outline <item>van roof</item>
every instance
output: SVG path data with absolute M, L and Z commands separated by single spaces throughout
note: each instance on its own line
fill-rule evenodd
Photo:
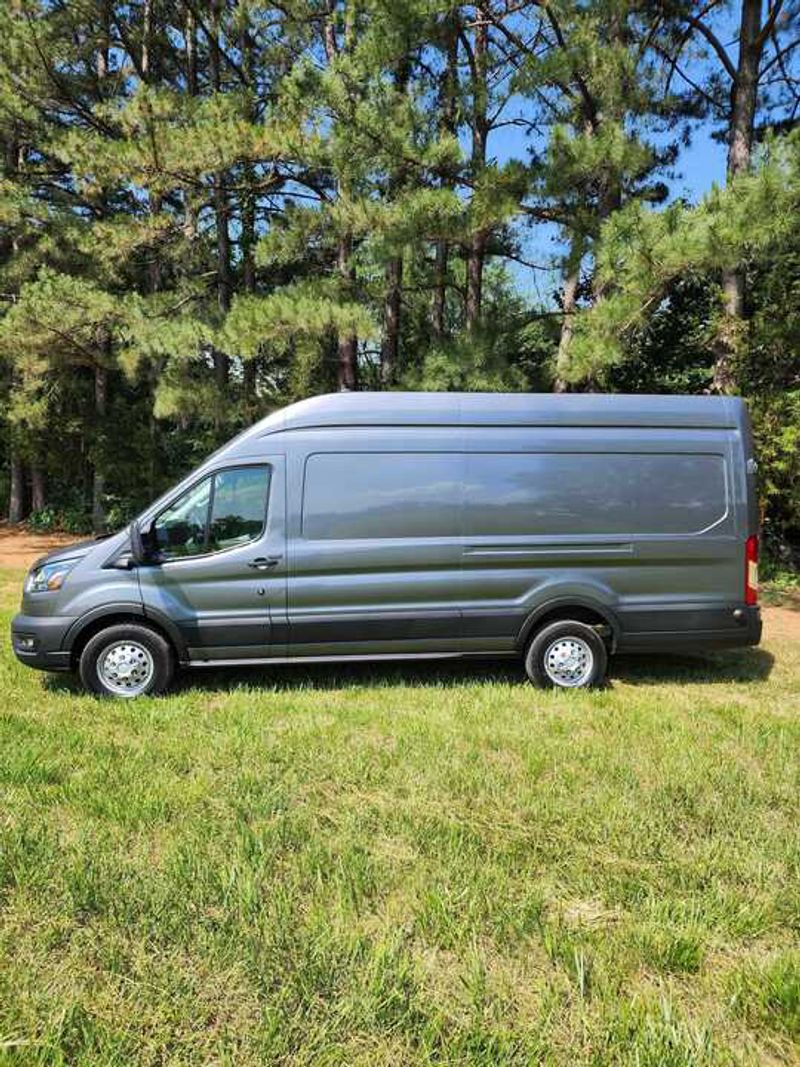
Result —
M 432 426 L 590 426 L 692 428 L 734 428 L 740 426 L 744 417 L 744 403 L 738 398 L 703 396 L 601 394 L 588 393 L 570 394 L 388 392 L 345 392 L 316 396 L 291 405 L 266 417 L 241 436 L 258 437 L 283 431 L 319 428 L 391 425 Z

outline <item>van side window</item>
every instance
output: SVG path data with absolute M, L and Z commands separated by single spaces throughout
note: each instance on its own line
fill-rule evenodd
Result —
M 478 453 L 468 456 L 465 484 L 465 536 L 637 534 L 695 534 L 723 521 L 728 511 L 724 456 L 715 454 L 575 453 Z
M 234 468 L 211 475 L 188 490 L 156 518 L 153 529 L 156 543 L 163 559 L 176 559 L 221 551 L 244 544 L 260 536 L 265 523 L 270 476 L 269 467 Z
M 204 552 L 208 511 L 210 500 L 212 479 L 210 476 L 191 488 L 157 517 L 153 528 L 156 544 L 162 556 L 168 559 L 196 555 Z
M 385 453 L 313 454 L 306 461 L 302 523 L 303 537 L 313 540 L 436 537 L 457 537 L 460 533 L 462 485 L 464 459 L 461 453 Z

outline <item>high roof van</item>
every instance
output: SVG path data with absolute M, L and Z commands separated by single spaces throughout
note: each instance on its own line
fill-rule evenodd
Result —
M 128 698 L 165 691 L 177 669 L 328 660 L 369 660 L 483 655 L 520 657 L 530 679 L 538 685 L 575 688 L 601 684 L 609 655 L 757 645 L 762 631 L 757 596 L 758 518 L 754 457 L 746 405 L 736 397 L 390 393 L 321 395 L 272 414 L 223 447 L 122 531 L 110 538 L 62 548 L 37 562 L 26 579 L 21 613 L 11 623 L 17 658 L 35 668 L 78 672 L 86 687 L 98 694 Z

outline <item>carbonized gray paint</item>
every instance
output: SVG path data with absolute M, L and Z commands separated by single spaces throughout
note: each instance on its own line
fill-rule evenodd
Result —
M 274 650 L 276 655 L 284 654 L 286 590 L 285 521 L 285 461 L 282 455 L 258 456 L 256 465 L 267 464 L 270 469 L 269 495 L 265 527 L 260 537 L 241 546 L 194 557 L 168 560 L 157 566 L 145 566 L 137 569 L 143 604 L 174 620 L 182 632 L 189 658 L 228 658 L 257 659 Z M 253 561 L 265 556 L 280 557 L 275 567 L 265 574 L 249 566 Z
M 249 464 L 270 465 L 271 481 L 267 524 L 257 540 L 218 553 L 119 570 L 129 546 L 125 532 L 101 542 L 60 550 L 50 558 L 80 557 L 60 593 L 27 594 L 12 629 L 39 637 L 37 653 L 19 657 L 35 666 L 68 666 L 70 649 L 86 622 L 117 613 L 149 616 L 167 628 L 183 660 L 195 664 L 309 657 L 514 653 L 534 622 L 553 606 L 594 608 L 609 622 L 619 648 L 637 649 L 755 643 L 760 631 L 757 610 L 744 608 L 744 541 L 757 525 L 754 477 L 746 472 L 752 449 L 746 410 L 741 400 L 703 397 L 553 396 L 388 393 L 320 396 L 270 416 L 231 442 L 141 516 L 144 526 L 208 472 Z M 250 566 L 266 556 L 276 562 L 267 572 Z

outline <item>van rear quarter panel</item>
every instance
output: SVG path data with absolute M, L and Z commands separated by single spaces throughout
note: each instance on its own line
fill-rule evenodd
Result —
M 462 579 L 465 645 L 479 647 L 488 633 L 515 641 L 525 620 L 545 603 L 574 599 L 605 605 L 619 622 L 619 647 L 635 647 L 674 632 L 735 627 L 731 609 L 741 583 L 741 539 L 737 532 L 737 507 L 731 471 L 732 444 L 730 431 L 722 430 L 569 427 L 534 430 L 485 429 L 470 434 L 470 452 L 499 456 L 526 453 L 550 457 L 565 471 L 563 509 L 556 522 L 532 521 L 529 534 L 465 536 Z M 695 477 L 685 493 L 699 506 L 682 521 L 668 488 L 656 480 L 662 457 L 691 479 L 693 466 L 702 467 L 703 478 L 716 470 L 706 489 Z M 626 487 L 635 506 L 632 529 L 602 513 L 602 492 L 597 483 L 603 478 L 626 477 L 633 481 Z
M 271 448 L 285 449 L 287 458 L 288 609 L 292 654 L 515 650 L 527 620 L 545 605 L 566 599 L 603 605 L 618 623 L 616 635 L 620 649 L 648 648 L 737 629 L 732 610 L 743 602 L 743 541 L 746 535 L 748 498 L 741 431 L 734 429 L 611 427 L 360 427 L 284 431 L 267 439 Z M 369 537 L 347 537 L 308 536 L 303 524 L 303 492 L 310 457 L 333 453 L 375 456 L 396 453 L 423 479 L 434 458 L 450 457 L 453 477 L 468 487 L 459 527 L 449 536 L 376 537 L 373 524 Z M 567 473 L 559 522 L 553 525 L 534 515 L 528 530 L 504 528 L 495 493 L 494 519 L 488 525 L 469 521 L 482 507 L 469 493 L 471 457 L 488 456 L 485 469 L 502 471 L 506 456 L 510 465 L 524 453 L 544 463 L 554 455 Z M 720 506 L 697 499 L 697 513 L 706 525 L 676 526 L 675 505 L 657 479 L 659 464 L 643 462 L 638 476 L 628 457 L 678 456 L 689 465 L 702 464 L 702 474 L 719 469 Z M 598 461 L 608 463 L 610 473 L 625 470 L 638 511 L 635 531 L 598 521 Z M 427 502 L 436 521 L 437 501 Z M 718 492 L 710 478 L 708 497 Z

